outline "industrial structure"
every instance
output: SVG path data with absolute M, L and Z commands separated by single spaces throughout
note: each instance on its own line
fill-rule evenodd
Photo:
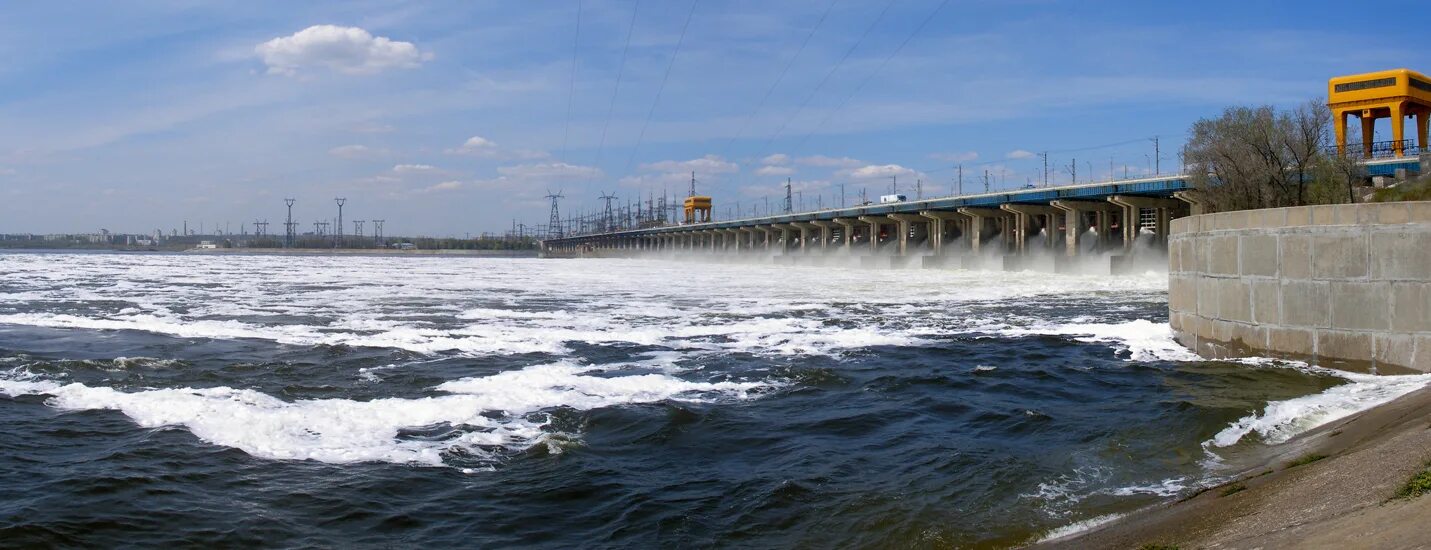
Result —
M 630 228 L 542 240 L 542 251 L 549 257 L 628 255 L 651 252 L 672 252 L 728 254 L 763 252 L 780 261 L 821 263 L 832 251 L 860 257 L 866 265 L 889 267 L 921 265 L 927 267 L 972 267 L 1026 269 L 1034 257 L 1046 259 L 1055 271 L 1075 268 L 1070 259 L 1095 253 L 1115 257 L 1111 269 L 1117 270 L 1119 262 L 1130 262 L 1138 242 L 1161 253 L 1166 247 L 1171 219 L 1202 212 L 1185 175 L 1168 175 L 1139 179 L 993 192 L 752 217 L 722 221 L 690 220 L 685 224 Z M 1364 172 L 1372 177 L 1421 172 L 1417 158 L 1392 157 L 1364 160 Z
M 1108 183 L 1076 185 L 856 206 L 724 221 L 691 221 L 689 208 L 686 224 L 544 240 L 543 251 L 552 256 L 591 254 L 610 255 L 648 251 L 674 251 L 724 253 L 762 251 L 797 262 L 803 257 L 817 262 L 831 252 L 867 257 L 866 264 L 888 267 L 912 264 L 916 257 L 923 257 L 922 266 L 960 266 L 965 255 L 983 264 L 996 257 L 1008 269 L 1025 267 L 1022 259 L 1044 250 L 1043 257 L 1074 257 L 1085 251 L 1131 250 L 1145 225 L 1153 237 L 1153 247 L 1165 241 L 1170 219 L 1198 210 L 1182 191 L 1189 189 L 1183 176 L 1168 176 Z
M 1414 147 L 1426 148 L 1428 136 L 1428 121 L 1431 117 L 1431 78 L 1407 69 L 1392 70 L 1335 77 L 1328 82 L 1328 105 L 1333 114 L 1337 148 L 1339 153 L 1345 155 L 1347 150 L 1347 117 L 1356 117 L 1360 120 L 1363 156 L 1369 159 L 1382 152 L 1378 148 L 1388 149 L 1393 156 L 1403 157 Z M 1374 139 L 1374 126 L 1376 119 L 1390 118 L 1392 141 L 1376 143 Z M 1417 141 L 1411 142 L 1405 136 L 1405 118 L 1415 116 Z
M 706 223 L 711 222 L 712 198 L 708 196 L 689 196 L 684 201 L 684 205 L 685 223 L 689 224 L 700 223 Z

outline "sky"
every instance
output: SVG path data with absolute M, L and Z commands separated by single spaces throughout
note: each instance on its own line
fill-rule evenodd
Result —
M 1419 26 L 1375 19 L 1382 13 L 1425 11 L 1423 1 L 1384 2 L 1375 10 L 1352 9 L 1344 2 L 1172 2 L 996 0 L 770 0 L 356 1 L 332 2 L 136 0 L 119 2 L 7 2 L 0 6 L 0 232 L 150 232 L 200 224 L 230 228 L 265 219 L 281 232 L 285 198 L 295 198 L 294 217 L 304 227 L 336 216 L 335 198 L 344 197 L 346 220 L 385 219 L 387 235 L 464 236 L 548 223 L 550 193 L 560 192 L 562 215 L 598 209 L 602 194 L 615 194 L 617 204 L 664 193 L 684 197 L 694 170 L 698 193 L 713 196 L 718 220 L 778 206 L 788 177 L 800 208 L 829 207 L 895 191 L 927 197 L 983 191 L 986 170 L 991 190 L 1041 183 L 1045 151 L 1053 184 L 1178 171 L 1179 148 L 1191 123 L 1235 105 L 1289 105 L 1325 98 L 1327 77 L 1398 67 L 1431 72 L 1431 51 Z

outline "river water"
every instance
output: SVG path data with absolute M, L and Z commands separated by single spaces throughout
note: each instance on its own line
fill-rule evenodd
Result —
M 1424 386 L 1427 377 L 1370 377 L 1272 361 L 1203 361 L 1172 342 L 1166 320 L 1166 275 L 1117 277 L 920 270 L 883 271 L 663 261 L 25 253 L 0 255 L 0 498 L 0 545 L 145 545 L 669 547 L 1007 547 L 1188 492 L 1237 472 L 1229 463 L 1308 428 Z

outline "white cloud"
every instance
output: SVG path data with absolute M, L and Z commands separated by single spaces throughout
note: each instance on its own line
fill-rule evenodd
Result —
M 498 146 L 496 143 L 480 136 L 472 136 L 466 140 L 462 146 L 459 149 L 466 151 L 472 151 L 494 149 Z
M 690 173 L 672 172 L 653 174 L 642 174 L 622 177 L 617 182 L 620 186 L 645 189 L 653 189 L 658 187 L 676 191 L 681 191 L 688 188 L 690 177 Z M 709 180 L 715 178 L 702 178 L 702 186 Z
M 603 172 L 598 168 L 557 162 L 549 163 L 526 164 L 496 168 L 499 174 L 515 178 L 538 179 L 565 179 L 591 177 L 599 177 Z
M 453 180 L 451 181 L 444 181 L 425 188 L 421 192 L 427 193 L 447 191 L 457 190 L 463 187 L 462 182 Z
M 14 175 L 18 172 L 12 168 L 0 167 L 0 176 L 9 176 Z
M 700 158 L 682 161 L 669 160 L 643 164 L 639 167 L 645 171 L 679 173 L 697 172 L 698 177 L 702 174 L 710 174 L 733 173 L 739 171 L 739 166 L 716 155 L 707 155 Z
M 448 178 L 459 177 L 458 173 L 431 165 L 416 163 L 395 164 L 388 170 L 354 181 L 360 185 L 372 185 L 390 187 L 408 187 L 415 184 L 424 184 Z M 416 192 L 425 192 L 427 189 L 417 189 Z
M 824 206 L 838 205 L 838 192 L 832 193 L 827 192 L 835 187 L 830 180 L 795 180 L 790 182 L 792 195 L 804 194 L 805 208 L 814 208 L 821 203 L 820 195 L 824 195 Z M 741 186 L 738 191 L 743 197 L 754 198 L 770 197 L 772 201 L 778 199 L 782 200 L 786 183 L 782 181 L 777 185 L 761 185 Z
M 837 168 L 851 168 L 862 165 L 863 162 L 853 158 L 845 157 L 835 158 L 822 155 L 815 155 L 813 156 L 803 157 L 796 160 L 797 163 L 811 166 Z
M 966 151 L 964 152 L 934 153 L 929 155 L 929 158 L 946 162 L 969 162 L 979 159 L 978 153 L 973 151 Z
M 917 171 L 895 164 L 889 164 L 885 165 L 867 165 L 856 169 L 842 170 L 840 175 L 854 179 L 888 178 L 894 176 L 913 176 L 917 175 Z
M 792 192 L 804 192 L 811 193 L 831 188 L 833 184 L 828 180 L 795 180 L 791 182 Z M 814 201 L 813 197 L 806 197 L 807 202 Z
M 780 166 L 788 164 L 791 158 L 787 155 L 782 153 L 777 153 L 764 157 L 761 161 L 762 164 L 769 166 Z
M 296 75 L 301 69 L 324 68 L 350 75 L 374 74 L 388 69 L 415 68 L 431 56 L 422 52 L 412 43 L 392 40 L 385 37 L 375 37 L 366 30 L 355 27 L 342 27 L 331 25 L 314 25 L 289 36 L 276 38 L 255 46 L 254 50 L 268 67 L 269 74 Z
M 380 156 L 386 152 L 382 150 L 373 148 L 363 145 L 354 144 L 335 147 L 328 150 L 328 154 L 336 157 L 349 159 L 368 158 Z
M 446 154 L 463 155 L 485 158 L 517 160 L 531 160 L 544 159 L 550 156 L 547 152 L 542 151 L 519 149 L 506 149 L 499 146 L 496 142 L 480 136 L 471 136 L 459 147 L 445 150 Z
M 1011 159 L 1015 160 L 1032 158 L 1037 155 L 1035 153 L 1025 150 L 1017 149 L 1007 153 L 1005 156 L 1006 159 Z
M 783 176 L 795 174 L 795 169 L 785 166 L 762 166 L 754 172 L 758 175 L 765 176 Z
M 442 170 L 434 166 L 425 164 L 397 164 L 392 169 L 393 172 L 399 174 L 409 174 L 432 173 L 442 172 Z

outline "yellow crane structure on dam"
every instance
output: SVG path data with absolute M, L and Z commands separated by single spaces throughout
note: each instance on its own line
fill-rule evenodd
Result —
M 1328 85 L 1328 107 L 1332 109 L 1338 153 L 1345 156 L 1347 145 L 1347 118 L 1351 115 L 1360 119 L 1363 154 L 1368 158 L 1375 156 L 1373 139 L 1375 120 L 1382 118 L 1391 118 L 1392 141 L 1388 144 L 1395 157 L 1404 157 L 1408 143 L 1405 136 L 1405 117 L 1415 116 L 1417 128 L 1417 146 L 1427 148 L 1428 121 L 1431 117 L 1431 78 L 1411 70 L 1403 68 L 1390 70 L 1335 77 L 1330 79 Z

